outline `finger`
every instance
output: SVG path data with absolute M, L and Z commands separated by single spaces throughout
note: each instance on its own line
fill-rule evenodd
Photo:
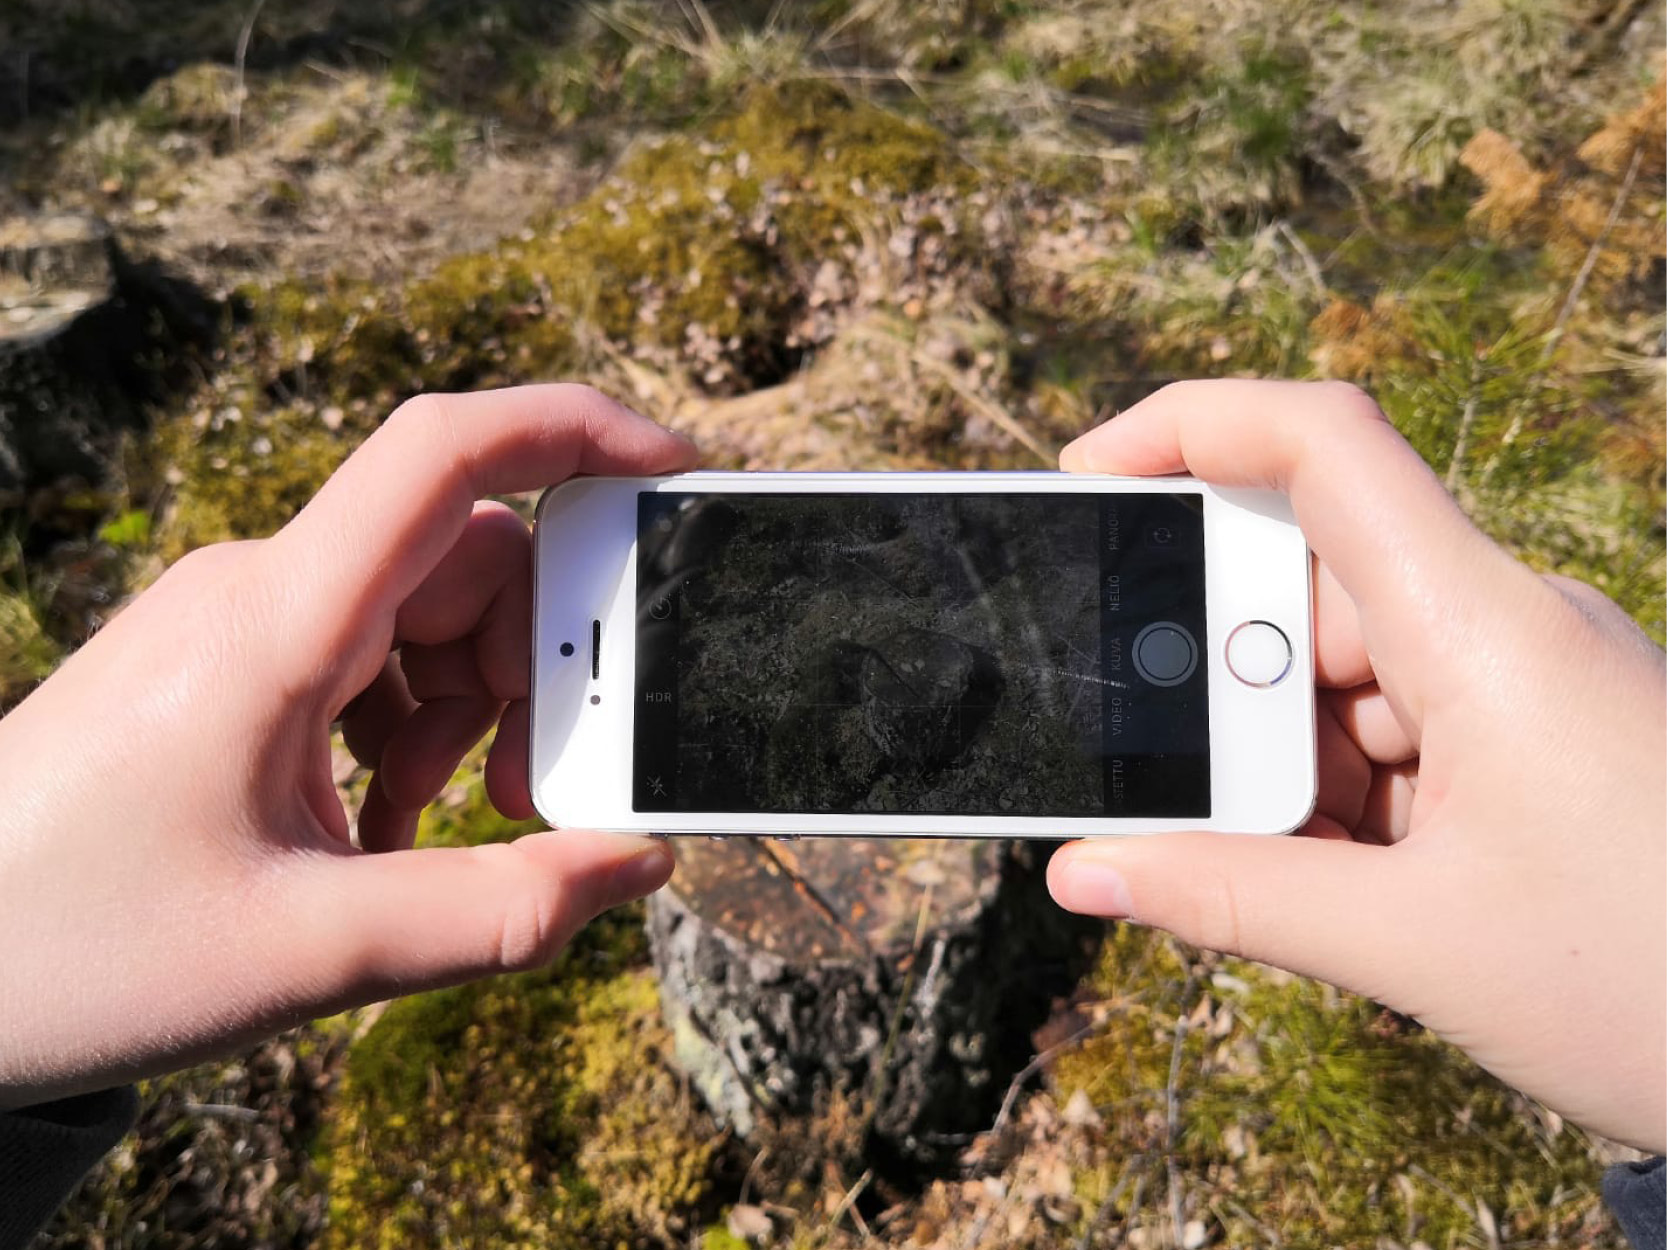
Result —
M 1345 829 L 1353 829 L 1360 821 L 1372 779 L 1371 765 L 1334 715 L 1328 702 L 1322 700 L 1316 706 L 1316 747 L 1318 770 L 1318 784 L 1315 807 L 1316 814 L 1329 817 Z
M 490 691 L 500 703 L 527 698 L 530 692 L 533 609 L 531 546 L 528 538 L 522 574 L 511 578 L 500 586 L 474 633 L 474 650 L 477 668 Z
M 1392 988 L 1390 960 L 1415 966 L 1406 926 L 1408 917 L 1421 914 L 1422 897 L 1414 874 L 1400 870 L 1395 862 L 1401 851 L 1328 837 L 1271 837 L 1219 834 L 1168 834 L 1154 837 L 1103 839 L 1067 845 L 1054 855 L 1047 872 L 1050 891 L 1061 907 L 1083 914 L 1124 917 L 1171 932 L 1191 944 L 1265 962 L 1378 997 Z
M 491 694 L 481 673 L 474 638 L 460 638 L 430 646 L 407 644 L 400 647 L 398 653 L 400 665 L 412 697 L 421 702 L 446 698 L 486 696 Z
M 482 975 L 527 969 L 549 963 L 581 925 L 603 910 L 653 892 L 669 878 L 673 865 L 670 850 L 661 840 L 565 830 L 529 835 L 512 842 L 465 848 L 428 848 L 375 856 L 343 855 L 320 859 L 292 877 L 291 894 L 299 925 L 337 960 L 326 974 L 342 1005 L 451 984 Z
M 372 775 L 359 811 L 355 832 L 357 845 L 366 852 L 378 855 L 412 848 L 417 833 L 421 811 L 417 808 L 396 806 L 387 796 L 377 777 Z
M 367 684 L 392 640 L 394 613 L 440 562 L 464 531 L 477 498 L 544 487 L 579 473 L 650 474 L 684 469 L 696 458 L 692 444 L 585 386 L 545 385 L 469 394 L 421 396 L 401 406 L 334 474 L 309 504 L 259 551 L 277 567 L 272 579 L 282 587 L 282 613 L 291 633 L 290 659 L 299 677 L 311 681 L 320 677 L 318 656 L 341 657 L 325 667 L 326 694 L 343 698 Z
M 1331 817 L 1316 813 L 1294 836 L 1334 841 L 1351 841 L 1355 838 L 1352 830 Z
M 509 819 L 520 820 L 533 819 L 537 814 L 530 798 L 528 767 L 530 735 L 529 702 L 523 699 L 512 702 L 501 715 L 497 732 L 488 753 L 485 769 L 485 782 L 488 796 L 496 809 Z
M 475 503 L 461 532 L 438 563 L 397 609 L 394 632 L 398 643 L 436 644 L 472 634 L 501 588 L 512 581 L 531 578 L 531 540 L 525 523 L 508 506 L 490 500 Z
M 394 808 L 419 811 L 438 796 L 459 765 L 464 755 L 492 726 L 502 705 L 492 698 L 447 698 L 420 704 L 395 733 L 384 750 L 376 776 L 381 790 Z
M 1315 639 L 1316 683 L 1322 687 L 1347 688 L 1374 680 L 1374 674 L 1362 633 L 1358 608 L 1328 568 L 1316 559 L 1313 573 Z
M 1376 764 L 1395 765 L 1416 758 L 1420 748 L 1408 727 L 1386 696 L 1374 684 L 1344 691 L 1321 692 L 1321 700 L 1368 759 Z
M 1166 387 L 1064 449 L 1060 462 L 1070 469 L 1148 475 L 1186 471 L 1217 485 L 1271 489 L 1286 492 L 1312 549 L 1360 609 L 1366 648 L 1396 671 L 1420 674 L 1404 691 L 1415 723 L 1421 725 L 1425 700 L 1463 687 L 1453 679 L 1464 657 L 1443 654 L 1431 624 L 1441 621 L 1443 639 L 1461 639 L 1481 633 L 1533 576 L 1474 528 L 1434 475 L 1363 392 L 1346 384 L 1216 380 L 1179 383 Z
M 1410 831 L 1412 810 L 1417 787 L 1417 762 L 1408 763 L 1376 769 L 1364 804 L 1361 818 L 1355 829 L 1357 838 L 1387 846 L 1403 841 Z
M 415 709 L 417 705 L 408 688 L 396 657 L 388 656 L 372 683 L 345 708 L 341 723 L 344 743 L 357 762 L 365 768 L 376 769 L 389 740 Z
M 1598 589 L 1583 581 L 1559 574 L 1542 574 L 1542 579 L 1556 590 L 1568 601 L 1595 623 L 1605 623 L 1617 614 L 1630 623 L 1630 618 L 1607 596 Z
M 1542 578 L 1595 627 L 1610 636 L 1642 650 L 1655 659 L 1661 651 L 1631 616 L 1612 599 L 1597 588 L 1576 579 L 1556 574 L 1545 574 Z

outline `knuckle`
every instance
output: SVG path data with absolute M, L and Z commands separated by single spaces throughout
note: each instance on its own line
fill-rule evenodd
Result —
M 505 901 L 496 936 L 496 952 L 499 965 L 506 971 L 525 971 L 545 966 L 553 960 L 565 944 L 568 935 L 564 920 L 567 910 L 564 885 L 558 881 L 530 882 Z M 494 847 L 507 857 L 519 857 L 519 850 L 511 843 Z M 512 871 L 523 879 L 532 875 L 527 867 L 516 865 Z
M 429 392 L 423 392 L 407 399 L 397 406 L 384 422 L 384 426 L 391 427 L 401 430 L 413 429 L 417 432 L 429 431 L 445 421 L 446 407 L 439 395 Z
M 548 904 L 538 896 L 528 896 L 506 904 L 497 937 L 497 959 L 505 971 L 523 971 L 542 966 L 555 956 L 556 950 Z
M 577 382 L 563 382 L 553 384 L 553 390 L 559 398 L 575 404 L 590 405 L 608 402 L 607 397 L 597 388 L 589 384 Z
M 1210 950 L 1236 955 L 1244 953 L 1241 908 L 1237 888 L 1230 873 L 1211 872 L 1200 882 L 1184 915 L 1184 927 L 1177 927 L 1177 935 L 1194 944 Z
M 237 567 L 252 546 L 256 546 L 259 542 L 241 541 L 217 543 L 195 548 L 182 555 L 169 566 L 158 580 L 158 588 L 166 588 L 171 592 L 197 592 L 212 588 L 221 582 Z
M 1313 384 L 1323 389 L 1328 405 L 1352 419 L 1377 424 L 1387 424 L 1387 418 L 1377 401 L 1366 391 L 1353 382 L 1338 380 L 1328 380 Z
M 444 471 L 461 475 L 473 487 L 475 460 L 470 444 L 462 437 L 453 408 L 442 393 L 424 392 L 401 403 L 383 424 L 396 444 L 408 441 L 414 445 L 413 454 L 421 454 L 428 464 Z
M 1595 587 L 1583 581 L 1564 575 L 1552 573 L 1542 575 L 1544 580 L 1571 606 L 1585 618 L 1595 624 L 1610 623 L 1621 610 L 1609 597 Z

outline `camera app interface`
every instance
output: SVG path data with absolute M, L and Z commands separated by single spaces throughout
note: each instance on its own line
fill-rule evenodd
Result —
M 637 811 L 868 813 L 1051 817 L 1206 817 L 1210 812 L 1203 522 L 1195 494 L 643 494 L 639 496 L 634 798 Z

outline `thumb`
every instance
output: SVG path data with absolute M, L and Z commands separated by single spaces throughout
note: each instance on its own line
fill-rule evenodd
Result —
M 1393 990 L 1387 979 L 1403 982 L 1408 971 L 1409 920 L 1420 912 L 1395 849 L 1330 839 L 1198 833 L 1082 841 L 1064 846 L 1049 863 L 1048 884 L 1055 901 L 1070 912 L 1124 918 L 1168 931 L 1190 944 L 1263 962 L 1379 998 Z
M 315 862 L 297 885 L 302 897 L 297 932 L 303 936 L 312 966 L 299 972 L 333 1003 L 361 1003 L 498 973 L 524 970 L 548 964 L 583 925 L 605 910 L 653 892 L 668 880 L 675 866 L 670 849 L 658 839 L 577 831 L 534 833 L 508 843 L 333 857 Z

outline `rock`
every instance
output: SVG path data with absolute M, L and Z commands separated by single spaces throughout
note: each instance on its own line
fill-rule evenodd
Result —
M 649 929 L 664 1009 L 680 1066 L 719 1119 L 747 1138 L 813 1118 L 841 1098 L 856 1111 L 870 1138 L 902 1169 L 940 1166 L 992 1121 L 1010 1081 L 1032 1056 L 1031 1033 L 1087 969 L 1099 924 L 1067 916 L 1047 902 L 1040 846 L 989 841 L 811 839 L 785 844 L 759 839 L 687 840 L 680 842 L 678 875 L 649 905 Z
M 179 379 L 189 349 L 210 342 L 218 325 L 217 307 L 193 288 L 123 254 L 105 225 L 92 217 L 61 214 L 0 220 L 0 513 L 21 507 L 31 492 L 67 478 L 94 485 L 105 478 L 123 431 L 142 427 L 147 405 L 156 401 Z

